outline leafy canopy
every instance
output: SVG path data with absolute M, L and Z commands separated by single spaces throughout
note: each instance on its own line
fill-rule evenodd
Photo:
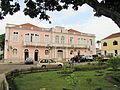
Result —
M 99 16 L 103 15 L 110 18 L 120 27 L 120 0 L 103 0 L 100 2 L 97 1 L 99 0 L 24 0 L 25 7 L 23 11 L 25 15 L 27 15 L 31 17 L 32 18 L 39 17 L 40 20 L 45 20 L 49 21 L 50 17 L 47 13 L 47 11 L 60 11 L 64 9 L 68 9 L 71 4 L 73 6 L 71 7 L 75 10 L 79 10 L 77 9 L 84 4 L 87 4 L 93 8 L 96 13 L 95 12 L 95 16 Z M 1 0 L 0 3 L 0 19 L 4 19 L 4 17 L 8 14 L 12 15 L 18 11 L 19 11 L 21 6 L 20 5 L 19 1 L 22 1 L 20 0 Z

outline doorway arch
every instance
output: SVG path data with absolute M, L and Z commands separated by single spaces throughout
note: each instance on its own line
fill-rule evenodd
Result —
M 38 61 L 38 56 L 39 50 L 37 48 L 34 52 L 34 60 L 37 61 Z
M 29 51 L 30 50 L 26 49 L 24 51 L 24 59 L 27 60 L 25 59 L 29 57 Z
M 63 50 L 58 50 L 57 52 L 58 60 L 62 60 L 63 58 Z

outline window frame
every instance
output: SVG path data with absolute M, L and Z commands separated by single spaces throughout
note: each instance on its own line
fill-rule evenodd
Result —
M 118 45 L 118 41 L 114 40 L 113 43 L 113 45 Z
M 107 46 L 107 42 L 105 42 L 104 41 L 103 46 Z

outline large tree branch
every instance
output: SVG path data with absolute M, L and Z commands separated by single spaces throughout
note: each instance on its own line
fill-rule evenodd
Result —
M 96 12 L 96 15 L 99 16 L 103 15 L 104 16 L 112 19 L 118 26 L 120 29 L 120 13 L 112 9 L 106 7 L 104 4 L 100 3 L 96 0 L 85 0 L 85 3 L 92 7 Z

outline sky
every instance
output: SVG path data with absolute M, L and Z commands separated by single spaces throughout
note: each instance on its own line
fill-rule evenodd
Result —
M 26 23 L 30 23 L 40 27 L 45 27 L 49 28 L 57 26 L 61 26 L 66 28 L 67 29 L 72 29 L 82 32 L 86 33 L 95 34 L 96 38 L 96 42 L 98 40 L 100 40 L 104 38 L 113 33 L 120 32 L 120 28 L 110 19 L 106 17 L 102 16 L 103 17 L 99 17 L 99 18 L 94 16 L 94 13 L 92 8 L 85 4 L 81 7 L 80 7 L 78 11 L 75 11 L 71 8 L 67 9 L 69 10 L 65 10 L 58 12 L 56 11 L 52 12 L 48 12 L 48 15 L 50 15 L 51 19 L 50 19 L 52 23 L 50 25 L 48 21 L 43 20 L 39 20 L 39 18 L 32 19 L 28 16 L 25 16 L 22 11 L 20 11 L 11 16 L 9 15 L 8 15 L 4 18 L 6 19 L 0 20 L 0 34 L 6 33 L 5 32 L 5 27 L 7 23 L 10 24 L 15 24 L 17 25 Z

